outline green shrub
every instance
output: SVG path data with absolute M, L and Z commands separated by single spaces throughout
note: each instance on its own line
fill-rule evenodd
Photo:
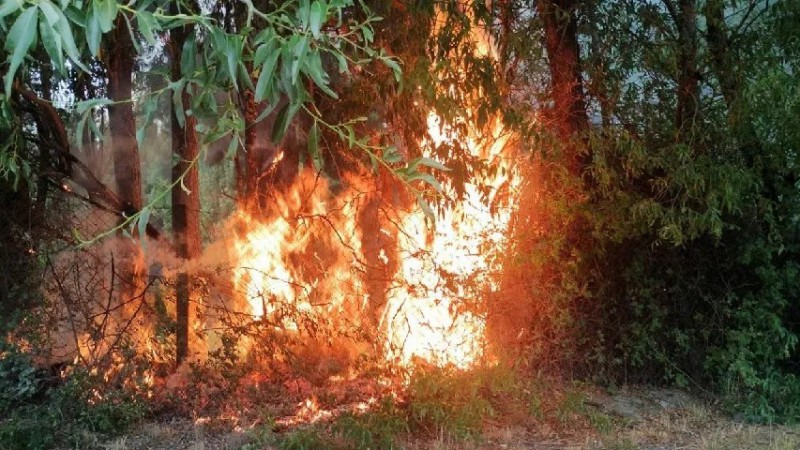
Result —
M 293 430 L 283 437 L 279 442 L 279 447 L 283 450 L 328 450 L 333 448 L 332 444 L 322 435 L 318 429 L 312 426 L 308 426 Z
M 409 426 L 405 412 L 399 409 L 391 397 L 384 397 L 376 408 L 361 414 L 348 413 L 341 416 L 333 426 L 333 431 L 342 436 L 348 444 L 348 448 L 359 450 L 395 450 L 399 448 L 396 442 L 398 436 L 409 431 Z
M 446 433 L 459 438 L 469 437 L 479 433 L 483 417 L 494 415 L 494 408 L 482 391 L 485 385 L 479 371 L 464 372 L 445 368 L 437 369 L 419 370 L 413 374 L 408 387 L 408 405 L 409 423 L 412 429 L 416 429 L 430 433 Z
M 15 347 L 0 340 L 0 415 L 9 411 L 12 407 L 26 402 L 32 399 L 41 388 L 41 380 L 34 365 L 29 356 L 22 353 Z
M 76 371 L 59 386 L 48 391 L 41 401 L 18 405 L 10 410 L 7 419 L 0 421 L 0 449 L 47 449 L 59 446 L 81 446 L 87 432 L 111 435 L 123 432 L 144 417 L 147 411 L 146 404 L 134 394 L 121 389 L 103 389 L 102 383 L 90 377 L 84 371 Z

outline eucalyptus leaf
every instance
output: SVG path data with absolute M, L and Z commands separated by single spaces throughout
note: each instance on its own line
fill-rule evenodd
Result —
M 75 43 L 71 27 L 68 19 L 60 9 L 56 10 L 60 17 L 59 18 L 55 25 L 55 29 L 57 30 L 63 45 L 63 49 L 65 50 L 71 61 L 85 72 L 89 72 L 89 69 L 82 63 L 80 53 Z
M 434 212 L 430 206 L 428 202 L 419 195 L 417 195 L 417 201 L 426 218 L 435 224 L 436 218 Z
M 193 30 L 184 43 L 181 54 L 180 66 L 181 68 L 181 74 L 185 77 L 190 77 L 194 74 L 196 67 L 196 52 L 197 54 L 195 34 Z
M 159 30 L 160 26 L 151 13 L 147 11 L 137 11 L 136 18 L 137 16 L 137 22 L 140 31 L 148 44 L 153 45 L 156 43 L 153 30 Z
M 409 163 L 409 167 L 415 168 L 420 165 L 432 168 L 443 171 L 450 171 L 451 169 L 446 166 L 438 161 L 432 159 L 427 157 L 420 157 L 413 160 Z
M 10 96 L 13 80 L 17 70 L 21 64 L 28 51 L 35 41 L 37 35 L 39 12 L 38 8 L 33 7 L 25 10 L 16 20 L 9 31 L 4 48 L 8 51 L 12 52 L 9 58 L 9 66 L 8 71 L 5 75 L 5 92 L 7 96 Z
M 268 56 L 261 69 L 257 82 L 254 95 L 257 102 L 259 102 L 266 98 L 269 94 L 269 87 L 272 83 L 276 66 L 280 55 L 279 51 L 276 50 Z
M 97 19 L 100 29 L 103 33 L 107 33 L 113 29 L 118 10 L 116 0 L 94 0 L 93 4 Z
M 0 5 L 0 18 L 4 17 L 13 13 L 20 9 L 23 6 L 24 2 L 23 0 L 3 0 L 2 5 Z
M 279 110 L 273 127 L 271 139 L 273 143 L 278 143 L 282 140 L 291 124 L 292 120 L 301 107 L 301 103 L 287 103 Z
M 44 20 L 39 22 L 39 30 L 42 43 L 48 55 L 53 62 L 58 72 L 63 75 L 65 73 L 64 60 L 62 49 L 62 42 L 51 24 Z
M 309 28 L 313 36 L 318 39 L 320 36 L 322 23 L 325 18 L 327 14 L 327 5 L 325 5 L 319 0 L 314 0 L 310 7 L 309 20 Z
M 89 49 L 92 56 L 99 56 L 99 51 L 101 39 L 101 28 L 99 22 L 98 14 L 94 2 L 92 2 L 87 14 L 86 20 L 85 33 L 86 38 Z
M 308 152 L 314 167 L 317 171 L 321 171 L 323 168 L 323 162 L 320 151 L 319 146 L 319 127 L 317 122 L 315 121 L 311 128 L 309 132 L 308 139 Z
M 43 0 L 39 2 L 38 6 L 42 11 L 45 17 L 48 24 L 52 26 L 60 19 L 57 9 L 49 0 Z

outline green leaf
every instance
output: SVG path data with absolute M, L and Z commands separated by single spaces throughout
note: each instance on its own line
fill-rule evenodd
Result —
M 137 222 L 138 228 L 138 233 L 143 245 L 144 245 L 144 241 L 146 234 L 146 230 L 150 215 L 151 211 L 150 207 L 143 207 L 139 213 Z
M 268 88 L 271 84 L 274 74 L 280 52 L 276 49 L 269 55 L 261 68 L 254 94 L 255 101 L 259 102 L 268 96 Z
M 399 153 L 396 147 L 390 146 L 385 149 L 383 153 L 382 158 L 386 163 L 391 164 L 397 163 L 403 160 L 402 154 Z
M 384 64 L 390 68 L 393 72 L 396 82 L 400 83 L 402 79 L 402 70 L 398 63 L 391 57 L 388 57 L 382 60 Z
M 63 75 L 65 73 L 64 60 L 62 49 L 62 42 L 60 38 L 56 33 L 52 25 L 45 20 L 39 22 L 39 30 L 42 43 L 48 55 L 53 62 L 58 72 Z
M 407 181 L 410 182 L 420 180 L 432 186 L 437 192 L 442 193 L 443 189 L 440 183 L 430 174 L 417 172 L 418 173 L 414 173 L 407 178 Z
M 228 146 L 226 153 L 229 157 L 233 156 L 235 154 L 239 147 L 239 137 L 237 134 L 233 134 L 229 143 Z
M 340 52 L 336 52 L 335 55 L 337 59 L 339 72 L 341 74 L 348 73 L 349 69 L 348 68 L 348 63 L 346 58 L 344 54 Z
M 255 123 L 257 123 L 264 119 L 267 116 L 274 111 L 278 104 L 279 103 L 275 102 L 273 103 L 272 103 L 263 110 L 255 120 Z
M 323 3 L 318 0 L 315 0 L 310 7 L 309 24 L 309 28 L 314 38 L 318 39 L 320 36 L 322 23 L 327 14 L 327 5 L 323 5 Z
M 324 71 L 319 51 L 315 49 L 311 52 L 308 55 L 305 62 L 305 71 L 311 78 L 316 85 L 325 93 L 329 96 L 335 99 L 338 99 L 338 95 L 329 87 L 329 79 L 328 74 Z
M 181 65 L 181 74 L 185 77 L 190 77 L 194 74 L 196 67 L 196 41 L 194 32 L 193 30 L 184 43 L 181 54 L 180 67 Z
M 99 52 L 101 37 L 101 28 L 99 22 L 98 14 L 94 2 L 92 2 L 87 13 L 85 32 L 87 43 L 92 56 L 98 56 Z
M 21 64 L 28 51 L 35 41 L 37 34 L 37 25 L 39 14 L 39 8 L 27 8 L 16 20 L 12 26 L 6 38 L 5 49 L 11 53 L 9 60 L 9 66 L 8 71 L 5 76 L 5 91 L 7 96 L 10 96 L 13 80 L 17 70 Z
M 271 53 L 270 49 L 270 45 L 266 44 L 262 44 L 257 47 L 254 55 L 253 62 L 253 67 L 257 67 L 261 66 L 266 59 Z
M 420 165 L 433 168 L 438 170 L 445 171 L 450 171 L 451 169 L 439 162 L 430 158 L 426 157 L 420 157 L 413 160 L 409 163 L 409 167 L 413 169 Z
M 42 0 L 38 5 L 47 19 L 47 23 L 52 26 L 60 19 L 57 9 L 49 0 Z
M 241 36 L 233 35 L 229 35 L 227 38 L 227 48 L 226 57 L 228 73 L 235 89 L 238 90 L 237 75 L 237 70 L 238 64 L 241 59 L 241 55 L 243 47 L 243 41 Z
M 318 123 L 315 121 L 311 128 L 309 132 L 308 139 L 308 152 L 312 162 L 313 166 L 317 171 L 321 171 L 323 167 L 323 161 L 319 149 L 319 130 Z
M 147 126 L 151 123 L 158 109 L 158 96 L 150 95 L 144 104 L 142 115 L 142 119 L 138 121 L 139 125 L 136 132 L 136 138 L 140 148 L 143 144 L 144 135 Z
M 100 29 L 103 33 L 107 33 L 113 29 L 118 10 L 116 0 L 94 0 L 94 9 L 97 14 L 97 18 Z
M 309 23 L 310 11 L 310 5 L 308 0 L 300 0 L 297 12 L 298 20 L 302 28 L 307 28 Z
M 293 118 L 299 110 L 302 104 L 298 103 L 286 103 L 280 110 L 277 115 L 276 120 L 273 126 L 271 138 L 272 142 L 277 144 L 282 140 L 290 125 Z
M 89 70 L 81 61 L 80 53 L 76 46 L 70 24 L 68 19 L 60 9 L 56 10 L 59 15 L 59 20 L 56 22 L 55 27 L 62 41 L 63 47 L 70 59 L 75 64 L 85 72 L 89 72 Z
M 173 109 L 175 116 L 181 128 L 185 128 L 185 114 L 182 96 L 183 88 L 183 81 L 175 83 L 171 87 L 173 91 L 172 99 Z
M 421 195 L 417 195 L 417 201 L 419 205 L 428 220 L 429 219 L 432 223 L 435 223 L 436 219 L 435 215 L 432 209 L 426 200 L 423 199 Z
M 137 23 L 141 32 L 147 43 L 151 45 L 155 44 L 155 38 L 153 30 L 159 30 L 160 26 L 151 13 L 147 11 L 137 11 Z
M 88 99 L 90 100 L 81 101 L 76 104 L 76 112 L 79 114 L 83 114 L 92 109 L 97 107 L 109 105 L 113 103 L 113 101 L 109 99 Z
M 292 49 L 293 57 L 291 67 L 291 82 L 294 86 L 297 82 L 301 67 L 307 53 L 309 40 L 307 36 L 301 36 L 296 42 Z
M 0 5 L 0 18 L 4 17 L 13 13 L 20 9 L 23 5 L 23 0 L 3 0 L 2 5 Z
M 366 43 L 372 43 L 374 39 L 374 34 L 372 29 L 370 25 L 365 25 L 361 27 L 361 28 L 364 39 Z
M 239 78 L 244 84 L 244 88 L 252 92 L 255 88 L 252 78 L 247 68 L 244 63 L 240 60 L 237 66 Z

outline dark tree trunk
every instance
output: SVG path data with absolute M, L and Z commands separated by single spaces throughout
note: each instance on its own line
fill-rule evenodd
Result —
M 718 81 L 722 95 L 728 109 L 728 121 L 731 128 L 739 136 L 745 155 L 751 163 L 758 144 L 758 139 L 752 123 L 743 110 L 741 99 L 744 80 L 736 62 L 735 50 L 731 47 L 729 31 L 724 18 L 724 5 L 722 0 L 708 0 L 704 10 L 707 27 L 706 39 L 708 44 L 712 69 Z
M 577 35 L 577 19 L 576 12 L 578 0 L 543 0 L 536 3 L 538 11 L 544 27 L 545 43 L 551 77 L 551 85 L 553 105 L 552 119 L 559 137 L 564 143 L 568 143 L 576 136 L 588 129 L 588 124 Z M 571 168 L 578 174 L 582 166 L 581 157 L 573 150 L 570 159 Z
M 143 205 L 140 160 L 136 137 L 136 127 L 132 99 L 133 95 L 132 78 L 135 61 L 135 51 L 125 19 L 119 14 L 114 28 L 110 33 L 106 48 L 104 49 L 108 80 L 108 96 L 114 103 L 108 106 L 109 126 L 113 141 L 112 154 L 115 178 L 123 215 L 128 217 L 140 211 Z M 119 245 L 119 255 L 116 275 L 120 281 L 120 301 L 124 302 L 135 297 L 144 285 L 144 278 L 140 248 L 129 240 L 122 240 Z M 131 314 L 135 314 L 139 310 L 131 305 Z
M 676 127 L 678 131 L 678 136 L 681 141 L 686 141 L 692 138 L 694 126 L 698 119 L 699 105 L 699 73 L 697 67 L 697 54 L 698 50 L 696 16 L 695 0 L 678 0 L 677 10 L 671 0 L 664 0 L 675 22 L 678 33 L 678 62 L 679 70 L 677 82 L 677 92 Z
M 257 175 L 260 170 L 261 165 L 258 151 L 256 151 L 259 136 L 257 135 L 256 120 L 258 115 L 258 111 L 253 92 L 246 90 L 241 96 L 245 128 L 243 161 L 239 162 L 244 165 L 240 170 L 240 179 L 238 182 L 240 189 L 239 196 L 240 200 L 250 201 L 257 192 Z
M 179 257 L 189 260 L 201 255 L 199 182 L 198 163 L 199 147 L 195 129 L 196 119 L 192 116 L 185 116 L 185 128 L 181 126 L 175 111 L 171 116 L 172 150 L 179 160 L 172 169 L 172 178 L 175 183 L 183 175 L 183 184 L 188 192 L 178 182 L 173 186 L 171 194 L 172 202 L 172 219 L 176 250 Z M 179 365 L 189 355 L 190 333 L 192 280 L 188 273 L 183 272 L 178 274 L 176 282 L 176 360 Z M 173 81 L 182 77 L 180 72 L 182 48 L 189 34 L 188 29 L 180 27 L 170 30 L 171 51 L 172 55 L 171 72 Z M 182 95 L 183 110 L 190 109 L 190 96 L 185 90 Z
M 141 187 L 141 169 L 136 134 L 136 127 L 132 100 L 132 77 L 135 60 L 135 50 L 125 21 L 121 15 L 117 19 L 116 27 L 112 30 L 106 54 L 106 62 L 108 74 L 108 94 L 115 103 L 109 106 L 109 124 L 114 145 L 113 152 L 114 172 L 119 194 L 129 211 L 136 212 L 143 206 Z

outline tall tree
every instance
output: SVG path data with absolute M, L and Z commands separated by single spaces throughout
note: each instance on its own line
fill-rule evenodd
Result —
M 136 136 L 136 125 L 133 107 L 133 85 L 132 81 L 136 52 L 125 18 L 121 14 L 116 17 L 116 25 L 108 36 L 105 52 L 108 81 L 108 95 L 113 102 L 109 107 L 109 125 L 114 143 L 113 150 L 114 172 L 119 194 L 126 203 L 130 213 L 137 213 L 143 206 L 141 182 L 141 167 Z
M 717 79 L 721 93 L 727 107 L 729 124 L 734 132 L 739 134 L 746 157 L 752 162 L 758 139 L 751 120 L 747 117 L 743 107 L 742 96 L 744 92 L 744 79 L 742 71 L 737 62 L 737 52 L 731 45 L 731 37 L 729 28 L 725 20 L 724 11 L 724 5 L 722 0 L 707 0 L 703 12 L 706 24 L 706 38 L 711 65 L 714 75 Z
M 559 137 L 565 144 L 589 127 L 583 85 L 578 36 L 577 8 L 580 2 L 576 0 L 539 0 L 536 5 L 543 25 L 546 51 L 551 78 L 551 94 L 553 105 L 551 117 Z M 570 156 L 571 169 L 576 173 L 580 172 L 581 163 L 579 153 L 573 150 Z
M 108 106 L 109 126 L 113 141 L 112 154 L 117 192 L 123 204 L 123 215 L 129 217 L 139 212 L 143 206 L 142 191 L 141 165 L 136 135 L 136 125 L 133 107 L 133 72 L 135 64 L 136 50 L 124 14 L 117 14 L 114 27 L 109 33 L 103 53 L 108 81 L 107 87 L 109 96 L 112 103 Z M 143 285 L 143 269 L 141 259 L 141 249 L 131 241 L 122 241 L 119 248 L 120 258 L 115 275 L 120 279 L 120 297 L 124 304 L 130 304 L 127 300 L 135 297 Z M 124 223 L 127 219 L 123 216 L 119 222 Z
M 668 11 L 675 24 L 678 34 L 678 52 L 677 65 L 678 69 L 677 88 L 677 104 L 675 121 L 679 139 L 684 140 L 690 139 L 698 118 L 700 89 L 700 75 L 697 64 L 698 46 L 696 0 L 678 0 L 677 6 L 673 0 L 663 0 Z
M 181 259 L 190 260 L 199 256 L 201 252 L 200 222 L 199 173 L 198 161 L 199 149 L 196 127 L 197 119 L 191 114 L 185 116 L 183 112 L 191 108 L 191 99 L 188 88 L 179 93 L 182 111 L 173 110 L 171 117 L 172 149 L 178 160 L 172 169 L 172 218 L 176 252 Z M 176 361 L 179 365 L 188 355 L 190 347 L 190 334 L 192 283 L 190 275 L 185 272 L 179 272 L 176 282 Z M 182 79 L 181 68 L 182 49 L 188 37 L 193 32 L 189 25 L 170 29 L 171 73 L 173 82 Z M 189 54 L 185 57 L 195 58 L 195 54 Z M 174 8 L 173 15 L 181 12 Z M 185 117 L 182 121 L 180 115 Z

